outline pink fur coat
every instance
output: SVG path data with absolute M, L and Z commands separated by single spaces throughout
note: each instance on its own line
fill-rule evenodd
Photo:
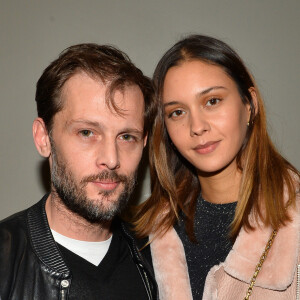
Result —
M 241 230 L 232 249 L 224 262 L 212 268 L 207 276 L 204 289 L 203 300 L 229 300 L 233 299 L 242 300 L 245 296 L 256 266 L 270 236 L 272 229 L 257 225 L 254 231 L 249 231 Z M 297 284 L 297 267 L 300 263 L 299 258 L 300 230 L 300 219 L 299 204 L 297 210 L 290 208 L 290 214 L 292 221 L 285 226 L 280 228 L 267 257 L 257 278 L 250 300 L 296 300 Z M 191 300 L 192 296 L 186 260 L 183 246 L 181 241 L 173 227 L 164 236 L 154 239 L 150 245 L 154 269 L 159 289 L 160 296 L 160 300 Z M 297 198 L 297 204 L 300 201 L 298 193 Z

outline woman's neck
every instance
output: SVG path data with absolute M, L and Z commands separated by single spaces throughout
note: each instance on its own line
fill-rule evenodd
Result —
M 242 174 L 237 168 L 236 163 L 232 163 L 221 171 L 213 174 L 209 174 L 200 172 L 198 172 L 198 176 L 200 183 L 201 187 L 202 197 L 207 201 L 213 203 L 217 203 L 222 204 L 227 203 L 234 202 L 238 200 L 239 191 Z

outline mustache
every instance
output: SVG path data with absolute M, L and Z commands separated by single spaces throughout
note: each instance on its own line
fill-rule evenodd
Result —
M 126 182 L 128 181 L 128 177 L 124 175 L 120 174 L 119 174 L 115 171 L 109 171 L 105 170 L 95 175 L 90 175 L 83 178 L 82 179 L 80 182 L 81 184 L 85 185 L 90 182 L 92 182 L 98 180 L 108 180 L 122 182 Z

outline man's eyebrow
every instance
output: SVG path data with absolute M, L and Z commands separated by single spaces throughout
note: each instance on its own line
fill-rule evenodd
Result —
M 131 133 L 140 134 L 138 135 L 143 134 L 143 129 L 141 130 L 135 128 L 131 128 L 130 127 L 122 129 L 121 133 Z
M 196 96 L 197 98 L 207 94 L 212 91 L 220 89 L 227 89 L 226 87 L 222 86 L 214 86 L 209 88 L 208 88 L 196 94 Z M 169 102 L 168 102 L 163 105 L 164 107 L 165 109 L 165 107 L 175 105 L 181 103 L 178 101 L 171 101 Z
M 103 127 L 99 122 L 95 121 L 86 120 L 82 119 L 79 119 L 75 120 L 70 120 L 65 123 L 65 125 L 66 127 L 70 125 L 77 124 L 88 125 L 94 127 Z

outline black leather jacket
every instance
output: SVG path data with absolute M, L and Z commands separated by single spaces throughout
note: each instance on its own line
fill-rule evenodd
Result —
M 38 203 L 26 210 L 18 213 L 0 222 L 0 300 L 26 300 L 41 299 L 45 300 L 56 299 L 68 299 L 68 294 L 72 281 L 72 275 L 61 254 L 54 240 L 50 229 L 48 223 L 45 210 L 45 203 L 48 195 L 46 195 Z M 144 260 L 137 248 L 135 240 L 125 227 L 124 223 L 120 222 L 121 230 L 128 244 L 133 260 L 137 267 L 144 283 L 148 295 L 148 299 L 158 299 L 156 283 L 148 265 Z

